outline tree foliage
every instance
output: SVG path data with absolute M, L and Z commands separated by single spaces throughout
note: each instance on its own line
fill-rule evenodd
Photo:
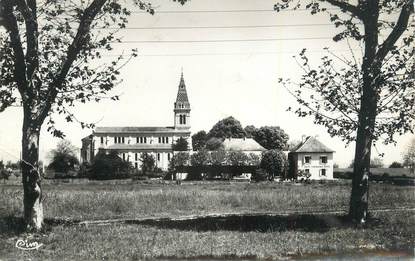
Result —
M 271 149 L 282 150 L 286 148 L 289 138 L 288 134 L 286 134 L 284 130 L 277 126 L 265 126 L 255 130 L 252 134 L 255 141 L 257 141 L 260 145 L 269 150 Z
M 143 153 L 140 155 L 141 169 L 142 173 L 145 175 L 146 173 L 154 171 L 155 167 L 155 160 L 154 156 L 148 153 Z
M 412 173 L 414 172 L 415 166 L 415 137 L 410 140 L 409 144 L 407 144 L 403 157 L 403 165 L 406 167 L 410 168 Z
M 48 167 L 56 172 L 64 173 L 66 174 L 70 171 L 74 171 L 76 166 L 80 164 L 76 155 L 77 151 L 76 147 L 68 140 L 61 140 L 57 145 L 56 149 L 54 149 L 50 152 L 51 162 Z
M 187 151 L 188 149 L 188 142 L 185 138 L 181 137 L 180 138 L 176 140 L 176 141 L 172 146 L 173 151 Z
M 231 116 L 217 122 L 208 133 L 208 137 L 211 138 L 213 137 L 222 139 L 231 138 L 244 138 L 245 136 L 245 132 L 240 122 L 233 117 Z
M 111 179 L 124 178 L 129 176 L 132 169 L 131 162 L 125 161 L 121 159 L 118 155 L 116 151 L 111 151 L 110 153 L 100 152 L 97 154 L 92 162 L 90 169 L 90 177 L 94 179 Z
M 270 150 L 263 153 L 262 158 L 260 165 L 261 168 L 265 170 L 268 174 L 269 180 L 271 180 L 276 176 L 285 177 L 285 174 L 288 169 L 288 161 L 286 156 L 282 151 L 276 150 Z
M 215 166 L 226 165 L 227 159 L 227 155 L 226 151 L 222 149 L 218 149 L 218 150 L 213 151 L 210 153 L 211 159 L 210 164 Z
M 389 168 L 401 168 L 404 166 L 399 162 L 393 161 L 395 162 L 392 162 L 389 166 Z
M 211 151 L 223 149 L 223 139 L 214 137 L 210 138 L 209 138 L 206 143 L 206 149 Z
M 192 135 L 192 146 L 194 151 L 196 151 L 200 150 L 206 146 L 207 138 L 207 133 L 203 130 L 202 130 Z
M 254 125 L 247 125 L 244 129 L 245 133 L 247 138 L 253 138 L 254 136 L 254 134 L 257 129 Z
M 0 112 L 17 102 L 23 106 L 22 147 L 22 160 L 24 219 L 28 230 L 40 230 L 43 225 L 42 189 L 38 163 L 40 130 L 46 120 L 48 132 L 58 137 L 63 137 L 64 133 L 56 127 L 54 117 L 61 114 L 67 122 L 76 121 L 83 127 L 94 126 L 76 118 L 71 109 L 77 104 L 93 101 L 97 102 L 106 97 L 118 101 L 118 95 L 109 93 L 120 81 L 120 69 L 136 54 L 136 50 L 131 50 L 125 55 L 116 56 L 112 61 L 105 60 L 103 54 L 113 50 L 113 44 L 122 41 L 117 33 L 119 28 L 125 28 L 133 9 L 145 10 L 151 14 L 155 13 L 152 6 L 139 0 L 130 1 L 104 0 L 76 1 L 36 0 L 1 0 L 1 22 L 7 31 L 0 31 Z M 185 0 L 178 1 L 184 4 Z
M 228 165 L 235 166 L 245 166 L 249 165 L 249 156 L 243 152 L 239 151 L 229 151 L 226 156 L 226 161 Z
M 194 153 L 190 156 L 190 164 L 193 166 L 203 166 L 208 165 L 211 161 L 211 157 L 209 151 L 208 151 L 205 149 L 201 149 Z
M 175 171 L 177 167 L 186 166 L 188 166 L 190 163 L 190 157 L 188 152 L 177 152 L 176 154 L 175 152 L 169 163 L 169 171 Z
M 351 57 L 341 57 L 328 50 L 328 55 L 322 57 L 320 66 L 313 66 L 307 57 L 305 49 L 301 51 L 297 60 L 304 73 L 299 81 L 280 79 L 279 81 L 296 99 L 301 106 L 293 111 L 300 117 L 312 116 L 316 124 L 324 125 L 332 136 L 338 136 L 347 142 L 356 141 L 352 188 L 350 200 L 349 217 L 356 223 L 366 223 L 368 211 L 368 193 L 371 155 L 372 145 L 381 139 L 386 143 L 394 142 L 395 135 L 413 131 L 415 115 L 415 91 L 413 87 L 415 63 L 414 54 L 415 24 L 409 19 L 414 10 L 414 0 L 363 0 L 355 1 L 333 0 L 309 0 L 305 1 L 279 0 L 273 8 L 277 11 L 289 8 L 295 9 L 304 8 L 312 14 L 328 13 L 330 20 L 339 32 L 334 35 L 333 40 L 337 42 L 344 40 L 350 47 Z M 352 49 L 350 40 L 363 46 L 360 58 Z M 326 6 L 336 7 L 334 11 Z

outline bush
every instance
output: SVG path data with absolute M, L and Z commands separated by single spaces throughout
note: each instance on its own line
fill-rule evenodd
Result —
M 262 158 L 260 165 L 260 167 L 268 173 L 268 178 L 269 180 L 273 180 L 275 176 L 279 176 L 283 178 L 285 178 L 287 169 L 288 169 L 288 163 L 287 158 L 283 152 L 278 150 L 270 150 L 263 153 Z
M 298 180 L 303 181 L 309 181 L 311 176 L 311 173 L 308 172 L 308 173 L 303 170 L 299 170 L 297 176 L 298 176 Z
M 175 153 L 171 159 L 169 165 L 169 172 L 177 172 L 178 168 L 182 167 L 183 166 L 188 166 L 189 164 L 189 153 L 185 152 L 177 152 L 179 153 Z
M 116 152 L 113 151 L 108 154 L 103 152 L 99 152 L 94 159 L 91 166 L 89 173 L 90 173 L 89 177 L 92 179 L 118 179 L 127 178 L 131 177 L 131 173 L 133 169 L 131 163 L 124 161 L 120 158 Z
M 262 181 L 268 180 L 268 174 L 265 170 L 261 169 L 257 169 L 253 174 L 251 178 L 252 180 L 257 182 Z

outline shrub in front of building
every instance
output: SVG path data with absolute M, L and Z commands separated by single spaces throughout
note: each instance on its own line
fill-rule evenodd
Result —
M 103 152 L 99 152 L 94 159 L 89 170 L 89 179 L 98 179 L 102 180 L 109 179 L 118 179 L 129 178 L 132 176 L 133 168 L 130 162 L 122 160 L 115 151 L 107 154 Z
M 288 170 L 288 161 L 286 156 L 282 151 L 276 150 L 269 150 L 265 152 L 264 152 L 262 156 L 262 159 L 260 164 L 260 168 L 267 172 L 269 180 L 273 180 L 276 176 L 278 176 L 282 178 L 285 178 L 287 170 Z

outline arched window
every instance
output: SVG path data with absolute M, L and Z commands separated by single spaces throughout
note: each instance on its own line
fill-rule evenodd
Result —
M 186 124 L 186 115 L 183 115 L 183 124 Z

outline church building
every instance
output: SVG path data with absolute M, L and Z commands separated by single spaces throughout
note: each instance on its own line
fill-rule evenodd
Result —
M 106 152 L 116 151 L 121 158 L 126 161 L 130 161 L 135 168 L 140 169 L 141 165 L 140 159 L 142 153 L 148 153 L 153 156 L 157 167 L 163 170 L 167 170 L 169 162 L 173 155 L 172 145 L 180 138 L 186 139 L 191 150 L 190 114 L 191 109 L 182 72 L 180 80 L 176 101 L 174 104 L 174 126 L 162 127 L 96 127 L 92 134 L 82 139 L 81 157 L 81 161 L 91 163 L 97 153 L 101 151 Z

